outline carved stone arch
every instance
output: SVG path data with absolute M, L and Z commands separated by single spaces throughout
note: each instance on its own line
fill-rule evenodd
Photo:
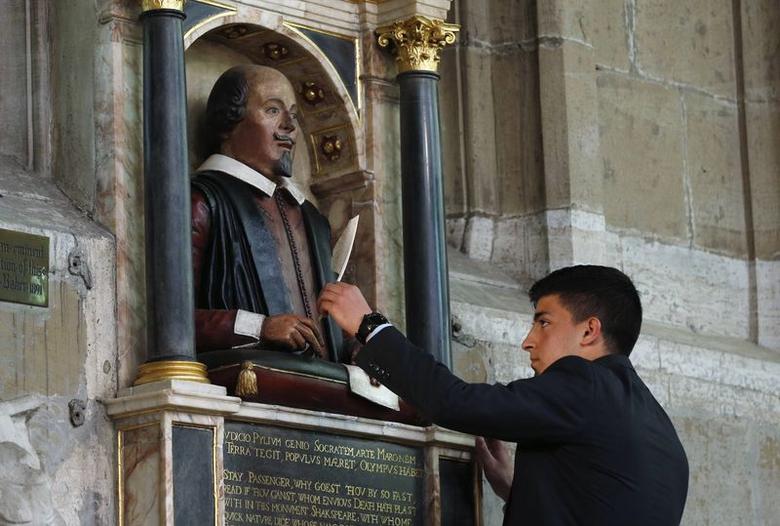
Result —
M 189 107 L 190 113 L 189 132 L 191 161 L 194 169 L 206 155 L 198 138 L 208 93 L 219 75 L 231 66 L 241 63 L 253 63 L 276 68 L 288 77 L 296 91 L 301 127 L 301 139 L 305 139 L 306 147 L 304 153 L 300 139 L 295 161 L 296 181 L 306 188 L 311 187 L 310 196 L 331 194 L 327 190 L 318 192 L 317 188 L 329 187 L 328 182 L 355 174 L 365 174 L 365 144 L 357 101 L 353 101 L 335 68 L 322 51 L 292 25 L 285 24 L 281 16 L 241 9 L 234 14 L 209 20 L 187 32 L 185 39 Z

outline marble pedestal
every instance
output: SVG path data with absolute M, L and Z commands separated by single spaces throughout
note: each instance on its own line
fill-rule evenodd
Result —
M 246 523 L 292 525 L 334 524 L 340 521 L 322 519 L 327 502 L 337 502 L 311 490 L 317 501 L 307 500 L 307 507 L 290 508 L 289 515 L 278 506 L 273 518 L 262 513 L 271 509 L 264 504 L 268 492 L 246 483 L 250 477 L 256 482 L 268 466 L 274 439 L 278 444 L 274 465 L 294 474 L 308 466 L 290 466 L 286 460 L 330 463 L 337 461 L 342 465 L 321 472 L 323 481 L 331 475 L 331 469 L 341 469 L 339 476 L 350 485 L 348 494 L 343 483 L 333 491 L 332 498 L 352 499 L 360 477 L 362 455 L 349 450 L 358 459 L 344 467 L 344 451 L 338 452 L 326 444 L 362 444 L 366 455 L 378 449 L 412 451 L 417 461 L 420 493 L 408 499 L 417 503 L 413 510 L 393 504 L 389 492 L 387 503 L 380 503 L 379 488 L 390 475 L 371 475 L 376 487 L 361 500 L 342 500 L 342 510 L 366 505 L 365 513 L 346 519 L 346 524 L 400 524 L 434 526 L 454 524 L 479 524 L 481 486 L 472 464 L 473 437 L 434 426 L 422 427 L 344 415 L 247 402 L 227 395 L 224 387 L 183 381 L 168 380 L 125 389 L 115 399 L 106 401 L 108 415 L 114 420 L 117 432 L 117 452 L 118 524 L 123 526 L 156 524 L 173 525 L 242 524 Z M 250 470 L 252 474 L 244 479 L 225 468 L 226 456 L 261 451 L 249 444 L 253 437 L 266 452 Z M 239 514 L 231 511 L 250 504 L 240 504 L 235 499 L 243 492 L 255 492 L 253 511 Z M 285 480 L 279 478 L 268 481 L 269 490 L 284 489 Z M 289 493 L 292 499 L 302 502 L 306 495 Z M 279 437 L 297 437 L 295 441 L 268 438 L 269 434 Z M 296 454 L 302 447 L 308 448 L 306 458 Z M 368 496 L 373 492 L 376 498 L 372 505 Z M 231 436 L 226 441 L 226 426 Z

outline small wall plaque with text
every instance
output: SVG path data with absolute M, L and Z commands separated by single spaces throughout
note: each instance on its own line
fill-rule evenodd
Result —
M 0 229 L 0 302 L 11 302 L 44 307 L 48 307 L 49 241 L 48 237 L 4 229 Z

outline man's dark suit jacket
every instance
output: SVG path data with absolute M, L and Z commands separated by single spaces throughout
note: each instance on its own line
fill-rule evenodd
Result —
M 537 377 L 515 381 L 507 385 L 470 384 L 460 380 L 428 354 L 415 347 L 395 328 L 388 327 L 376 334 L 357 356 L 358 365 L 417 408 L 432 421 L 447 428 L 517 443 L 514 479 L 504 521 L 505 525 L 525 525 L 662 526 L 679 524 L 687 495 L 688 467 L 685 453 L 669 418 L 636 373 L 627 357 L 620 355 L 609 355 L 591 362 L 579 357 L 571 356 L 560 359 Z

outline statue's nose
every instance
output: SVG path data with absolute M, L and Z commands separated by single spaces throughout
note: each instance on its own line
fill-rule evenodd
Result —
M 282 128 L 287 131 L 290 132 L 294 131 L 296 128 L 295 122 L 290 112 L 285 112 L 285 118 L 282 123 Z

